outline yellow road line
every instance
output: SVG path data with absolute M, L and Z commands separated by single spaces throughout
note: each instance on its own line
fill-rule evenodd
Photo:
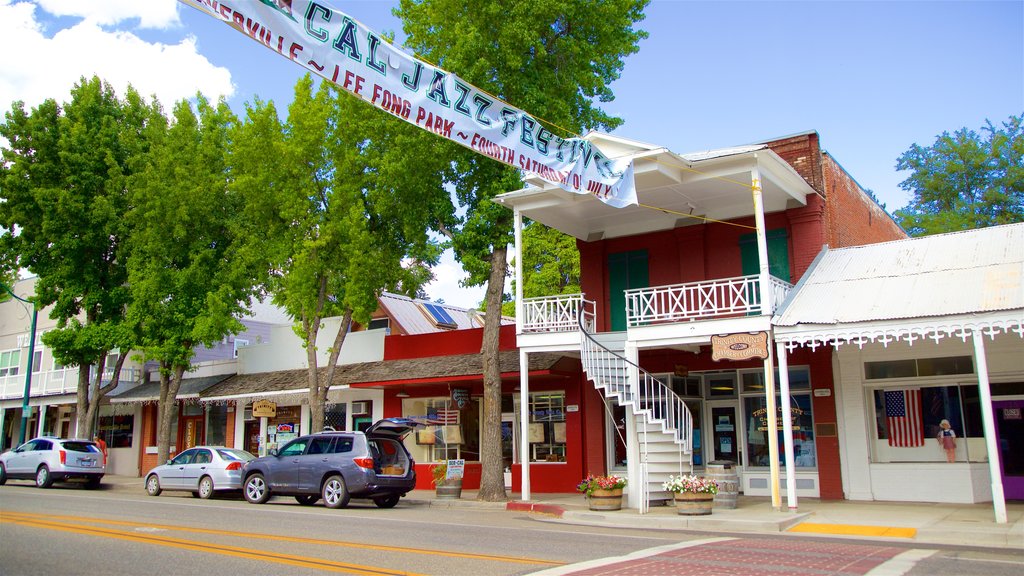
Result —
M 382 576 L 422 576 L 417 574 L 403 571 L 397 571 L 374 567 L 315 558 L 284 554 L 261 550 L 193 541 L 150 534 L 140 534 L 105 528 L 66 525 L 43 520 L 0 518 L 0 523 L 8 522 L 19 525 L 116 539 L 171 547 L 236 557 L 252 560 L 271 562 L 301 567 L 363 575 Z
M 515 563 L 560 566 L 565 562 L 508 556 L 478 554 L 404 547 L 379 545 L 269 534 L 263 534 L 159 524 L 59 515 L 32 514 L 0 510 L 0 520 L 7 516 L 20 519 L 33 519 L 56 520 L 67 522 L 80 522 L 122 526 L 140 527 L 193 533 L 218 535 L 306 544 L 347 547 L 361 549 L 449 557 L 476 560 L 482 560 Z
M 915 538 L 917 529 L 902 527 L 872 526 L 840 524 L 809 523 L 805 522 L 792 527 L 788 531 L 793 532 L 846 535 L 865 536 L 877 536 L 901 538 Z

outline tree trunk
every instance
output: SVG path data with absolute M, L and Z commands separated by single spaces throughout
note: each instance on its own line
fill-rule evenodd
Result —
M 341 349 L 347 336 L 352 317 L 352 308 L 347 308 L 341 320 L 330 351 L 328 362 L 322 381 L 318 380 L 319 386 L 315 394 L 311 388 L 310 394 L 311 424 L 312 432 L 322 431 L 325 421 L 325 416 L 327 396 L 335 374 Z M 313 416 L 319 414 L 318 418 Z
M 324 404 L 318 401 L 319 391 L 319 384 L 316 341 L 318 336 L 320 322 L 320 318 L 317 316 L 312 319 L 307 319 L 302 322 L 305 330 L 307 361 L 307 373 L 308 401 L 310 409 L 310 433 L 322 431 L 324 419 Z
M 160 396 L 158 406 L 157 463 L 162 464 L 168 460 L 170 452 L 170 432 L 172 420 L 175 415 L 176 398 L 184 372 L 184 366 L 175 366 L 173 375 L 168 374 L 168 370 L 162 368 L 160 372 Z
M 491 272 L 488 280 L 486 294 L 485 322 L 482 347 L 484 388 L 484 414 L 481 426 L 481 459 L 482 469 L 478 499 L 484 501 L 503 501 L 507 500 L 504 484 L 504 474 L 501 441 L 501 374 L 499 362 L 499 341 L 501 321 L 501 300 L 507 268 L 506 256 L 507 246 L 493 249 L 491 256 Z

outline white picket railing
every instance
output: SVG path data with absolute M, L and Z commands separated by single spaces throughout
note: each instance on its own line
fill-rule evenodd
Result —
M 591 323 L 588 328 L 593 330 L 593 316 L 594 302 L 585 300 L 582 294 L 572 294 L 544 297 L 523 299 L 523 317 L 520 321 L 520 326 L 523 332 L 563 332 L 574 331 L 578 329 L 581 316 L 585 319 L 589 317 Z M 589 316 L 585 309 L 589 302 L 590 308 Z
M 66 368 L 64 369 L 36 372 L 32 373 L 30 388 L 30 397 L 53 395 L 77 393 L 78 379 L 78 368 Z M 20 398 L 24 396 L 25 375 L 22 373 L 0 377 L 0 399 Z M 132 368 L 121 369 L 120 381 L 125 382 L 135 381 L 141 374 L 140 370 Z M 113 370 L 106 370 L 102 382 L 107 383 L 112 379 Z
M 793 287 L 789 284 L 777 278 L 771 277 L 771 288 L 773 295 L 773 310 L 764 310 L 761 301 L 758 275 L 745 276 L 638 289 L 626 290 L 627 322 L 630 327 L 645 325 L 772 313 Z

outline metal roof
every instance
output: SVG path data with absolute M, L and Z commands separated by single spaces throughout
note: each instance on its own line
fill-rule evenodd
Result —
M 456 330 L 482 328 L 484 324 L 484 313 L 482 312 L 424 300 L 419 300 L 392 293 L 383 293 L 379 298 L 380 304 L 402 329 L 408 334 L 420 334 L 442 332 Z M 455 323 L 455 328 L 438 327 L 430 318 L 421 305 L 427 303 L 445 310 Z M 514 324 L 514 319 L 502 317 L 502 324 Z
M 821 325 L 982 313 L 1024 309 L 1024 223 L 1014 224 L 834 250 L 824 249 L 793 291 L 774 320 L 776 326 Z

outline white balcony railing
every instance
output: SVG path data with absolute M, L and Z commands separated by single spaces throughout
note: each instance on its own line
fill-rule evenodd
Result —
M 595 302 L 584 299 L 583 294 L 572 294 L 547 297 L 523 299 L 523 316 L 520 325 L 522 331 L 532 333 L 557 332 L 569 332 L 579 330 L 581 313 L 583 317 L 584 326 L 592 332 L 595 328 Z
M 758 274 L 738 277 L 629 290 L 626 291 L 627 321 L 629 327 L 645 325 L 752 315 L 771 314 L 774 310 L 763 310 L 760 294 Z M 772 276 L 771 281 L 774 306 L 778 306 L 793 286 Z
M 34 372 L 31 379 L 30 397 L 77 393 L 78 377 L 78 368 L 67 368 L 57 370 Z M 8 375 L 0 378 L 0 399 L 22 398 L 24 394 L 25 374 Z M 129 382 L 137 380 L 141 374 L 140 370 L 132 368 L 121 369 L 120 382 Z M 109 370 L 104 373 L 102 382 L 107 383 L 112 379 L 113 371 Z

